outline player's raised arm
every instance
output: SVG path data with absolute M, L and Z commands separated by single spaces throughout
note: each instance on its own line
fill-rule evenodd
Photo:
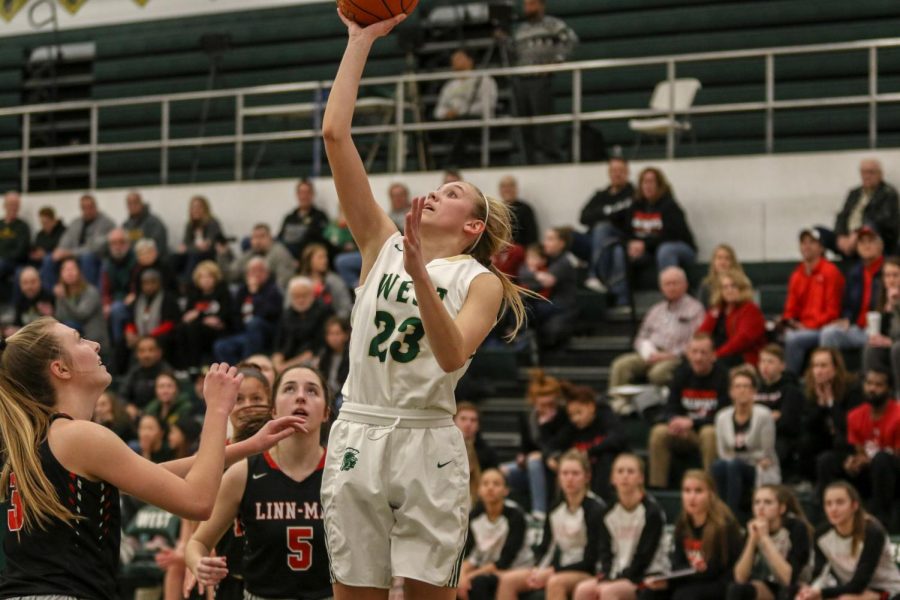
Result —
M 376 39 L 388 34 L 394 27 L 405 19 L 405 14 L 363 28 L 348 19 L 339 10 L 339 15 L 347 26 L 349 35 L 347 46 L 329 96 L 323 121 L 323 134 L 325 147 L 341 206 L 352 234 L 363 256 L 362 281 L 377 256 L 378 252 L 386 239 L 396 232 L 396 228 L 376 201 L 372 193 L 363 163 L 351 137 L 351 125 L 361 77 L 371 48 Z

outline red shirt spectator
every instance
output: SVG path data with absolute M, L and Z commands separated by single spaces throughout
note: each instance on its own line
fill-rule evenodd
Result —
M 719 276 L 719 289 L 712 299 L 712 305 L 698 331 L 710 334 L 716 347 L 716 356 L 728 366 L 735 366 L 744 362 L 754 365 L 758 363 L 758 354 L 767 342 L 764 316 L 761 310 L 752 300 L 753 291 L 749 280 L 744 273 L 736 270 L 729 270 Z
M 787 297 L 782 318 L 787 321 L 797 321 L 808 329 L 818 329 L 840 317 L 841 306 L 844 284 L 844 277 L 837 267 L 825 258 L 820 258 L 808 273 L 804 262 L 798 265 L 790 277 Z
M 862 404 L 849 412 L 847 418 L 847 425 L 848 429 L 847 438 L 849 443 L 855 446 L 862 446 L 870 456 L 879 451 L 900 451 L 900 403 L 896 400 L 888 400 L 879 419 L 873 419 L 871 404 L 867 403 Z

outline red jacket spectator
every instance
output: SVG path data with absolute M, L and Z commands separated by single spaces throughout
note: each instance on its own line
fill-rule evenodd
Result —
M 867 402 L 849 411 L 847 418 L 847 441 L 854 446 L 862 446 L 870 456 L 875 452 L 881 451 L 896 452 L 900 451 L 900 403 L 896 400 L 889 400 L 885 406 L 882 415 L 877 421 L 872 419 L 872 406 Z
M 728 310 L 718 307 L 709 310 L 704 321 L 698 331 L 709 333 L 716 343 L 716 355 L 719 360 L 740 355 L 742 361 L 753 365 L 757 365 L 759 352 L 767 342 L 764 315 L 758 306 L 751 301 L 745 301 L 732 307 Z
M 807 275 L 804 263 L 797 266 L 790 278 L 787 297 L 783 314 L 784 320 L 797 320 L 807 329 L 819 329 L 825 325 L 840 318 L 841 304 L 844 286 L 844 277 L 837 267 L 825 258 L 821 258 Z

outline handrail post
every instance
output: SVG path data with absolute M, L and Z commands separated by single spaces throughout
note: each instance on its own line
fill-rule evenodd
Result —
M 243 177 L 243 151 L 244 113 L 243 115 L 244 103 L 244 94 L 237 94 L 235 98 L 235 163 L 234 167 L 235 175 L 235 181 L 242 181 Z
M 98 167 L 98 155 L 97 151 L 99 122 L 98 121 L 98 109 L 97 105 L 92 105 L 90 113 L 90 162 L 89 185 L 89 189 L 94 190 L 97 188 Z
M 481 107 L 482 111 L 481 118 L 483 124 L 481 130 L 481 167 L 486 169 L 489 165 L 490 159 L 490 127 L 488 123 L 488 118 L 493 116 L 493 106 L 490 105 L 487 89 L 489 76 L 482 74 L 479 88 L 481 92 Z
M 22 152 L 21 181 L 20 187 L 23 194 L 29 192 L 29 181 L 30 177 L 29 172 L 30 161 L 29 154 L 30 146 L 31 112 L 26 112 L 23 116 Z
M 675 133 L 674 129 L 675 117 L 675 64 L 674 60 L 667 60 L 667 78 L 669 85 L 669 92 L 668 117 L 671 125 L 667 128 L 666 155 L 668 160 L 672 160 L 674 157 Z
M 405 101 L 405 77 L 398 80 L 396 88 L 395 121 L 395 129 L 396 133 L 395 146 L 395 171 L 398 173 L 403 173 L 405 169 L 405 137 L 403 129 L 405 113 L 404 109 Z
M 572 162 L 576 164 L 581 163 L 581 155 L 582 123 L 581 119 L 582 109 L 582 69 L 577 69 L 572 72 L 573 83 L 572 84 L 573 119 L 572 142 Z
M 765 129 L 765 150 L 768 155 L 774 153 L 774 55 L 768 52 L 765 56 L 765 100 L 766 106 Z
M 873 149 L 877 147 L 878 113 L 877 97 L 878 91 L 878 48 L 872 45 L 869 49 L 869 96 L 870 100 L 869 105 L 869 147 Z
M 170 116 L 170 100 L 163 100 L 161 107 L 161 136 L 160 159 L 160 184 L 165 186 L 168 182 L 168 176 L 169 166 L 168 161 Z

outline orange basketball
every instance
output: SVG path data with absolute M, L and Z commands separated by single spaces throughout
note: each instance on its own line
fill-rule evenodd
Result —
M 337 0 L 337 4 L 343 14 L 360 25 L 365 26 L 393 17 L 402 13 L 410 14 L 417 6 L 419 0 Z

